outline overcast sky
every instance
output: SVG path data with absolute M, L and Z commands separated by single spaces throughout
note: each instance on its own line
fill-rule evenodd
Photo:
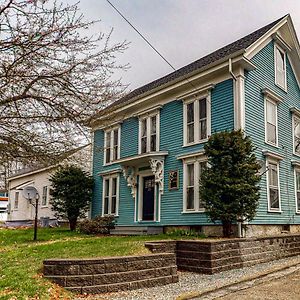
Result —
M 110 0 L 149 41 L 168 59 L 175 68 L 179 68 L 213 51 L 246 35 L 290 12 L 297 33 L 300 34 L 300 0 L 294 0 L 214 0 Z M 114 27 L 113 41 L 120 41 L 126 40 L 131 43 L 126 51 L 117 58 L 120 63 L 129 63 L 130 67 L 128 71 L 117 74 L 125 84 L 129 84 L 129 89 L 131 90 L 167 74 L 173 71 L 137 34 L 111 7 L 106 0 L 81 0 L 79 7 L 87 19 L 101 19 L 101 23 L 98 24 L 96 30 L 107 32 Z

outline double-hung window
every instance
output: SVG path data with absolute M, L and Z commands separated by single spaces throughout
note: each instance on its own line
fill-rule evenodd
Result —
M 294 154 L 299 155 L 300 155 L 300 117 L 298 115 L 294 114 L 293 115 L 293 140 Z
M 139 123 L 139 153 L 141 154 L 143 153 L 159 151 L 159 113 L 155 113 L 155 114 L 144 116 L 140 118 Z
M 296 169 L 295 172 L 295 188 L 296 196 L 295 194 L 296 198 L 296 210 L 299 214 L 300 212 L 300 169 Z
M 207 96 L 200 97 L 195 100 L 186 100 L 184 103 L 184 145 L 186 146 L 192 144 L 199 143 L 203 142 L 207 140 L 210 134 L 210 101 L 209 96 L 205 95 Z
M 119 199 L 119 176 L 117 175 L 112 175 L 103 178 L 103 192 L 102 215 L 118 215 L 118 209 L 119 203 L 118 205 Z
M 275 61 L 275 84 L 282 88 L 282 89 L 286 90 L 286 55 L 285 51 L 278 45 L 276 43 L 274 47 Z
M 267 171 L 268 177 L 267 176 L 268 186 L 268 203 L 269 211 L 281 211 L 280 196 L 279 174 L 279 163 L 276 161 L 268 161 L 268 173 Z
M 277 103 L 266 97 L 265 102 L 265 124 L 266 142 L 272 145 L 277 146 L 278 142 L 278 138 L 277 117 Z
M 104 138 L 104 160 L 105 164 L 107 164 L 111 163 L 120 158 L 120 127 L 116 127 L 116 128 L 108 130 L 105 131 Z
M 43 186 L 42 195 L 42 201 L 41 205 L 43 206 L 47 206 L 48 202 L 48 188 L 47 186 Z
M 199 194 L 199 190 L 201 174 L 207 166 L 207 161 L 203 156 L 192 160 L 188 160 L 184 161 L 184 195 L 183 200 L 184 198 L 183 208 L 184 212 L 200 212 L 204 211 L 204 204 L 201 200 Z

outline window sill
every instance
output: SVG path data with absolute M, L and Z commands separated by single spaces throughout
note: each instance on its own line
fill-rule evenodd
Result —
M 48 205 L 41 205 L 41 209 L 48 208 Z
M 101 217 L 105 217 L 110 216 L 116 217 L 116 218 L 120 216 L 118 214 L 114 215 L 110 214 L 102 214 Z
M 116 162 L 118 161 L 111 161 L 113 162 L 106 163 L 102 165 L 103 167 L 110 166 L 118 163 Z M 118 157 L 118 159 L 119 159 L 119 158 Z
M 281 214 L 282 212 L 282 210 L 272 210 L 268 209 L 268 213 L 277 213 Z
M 206 138 L 206 139 L 191 143 L 187 144 L 185 144 L 182 146 L 183 148 L 188 147 L 195 145 L 202 144 L 208 142 L 208 138 Z
M 295 215 L 300 215 L 300 210 L 295 212 L 297 214 Z
M 182 211 L 181 214 L 194 214 L 201 213 L 205 213 L 205 210 L 196 210 L 198 211 L 194 210 L 192 211 Z
M 269 142 L 265 141 L 265 145 L 266 144 L 273 147 L 277 149 L 279 149 L 279 146 L 275 144 L 273 144 Z
M 279 88 L 286 93 L 287 93 L 287 86 L 283 87 L 279 84 L 275 82 L 275 85 Z
M 299 154 L 294 152 L 293 151 L 293 155 L 300 158 L 300 152 Z

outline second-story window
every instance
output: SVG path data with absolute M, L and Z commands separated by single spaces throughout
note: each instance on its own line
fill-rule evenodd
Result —
M 140 132 L 139 149 L 139 153 L 143 153 L 159 151 L 159 114 L 149 116 L 140 118 L 140 123 L 139 127 Z
M 286 55 L 284 50 L 277 45 L 276 44 L 274 49 L 275 55 L 275 83 L 280 87 L 285 90 L 286 90 Z
M 210 133 L 210 124 L 209 113 L 210 115 L 208 97 L 204 97 L 193 101 L 187 101 L 184 105 L 184 145 L 188 145 L 201 142 L 206 141 Z
M 105 164 L 110 163 L 120 158 L 120 127 L 118 127 L 113 129 L 105 131 L 104 142 L 104 160 Z
M 277 131 L 277 103 L 274 102 L 268 99 L 267 98 L 265 103 L 266 103 L 265 107 L 266 111 L 266 125 L 265 123 L 266 129 L 266 142 L 273 145 L 277 146 L 277 139 L 278 141 L 277 134 L 278 134 Z
M 294 154 L 300 155 L 300 119 L 297 115 L 293 115 L 293 131 L 294 149 Z

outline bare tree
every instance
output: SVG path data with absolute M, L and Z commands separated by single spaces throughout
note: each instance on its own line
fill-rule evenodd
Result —
M 123 52 L 127 46 L 126 42 L 110 44 L 110 34 L 100 33 L 96 36 L 89 36 L 87 31 L 98 22 L 86 21 L 76 5 L 67 5 L 56 1 L 20 0 L 1 0 L 0 5 L 0 166 L 1 158 L 18 159 L 30 161 L 38 159 L 44 162 L 57 158 L 61 154 L 79 145 L 79 140 L 86 136 L 87 131 L 85 126 L 92 115 L 119 97 L 125 89 L 119 80 L 113 80 L 112 75 L 115 70 L 126 67 L 117 65 L 116 60 L 116 55 Z

